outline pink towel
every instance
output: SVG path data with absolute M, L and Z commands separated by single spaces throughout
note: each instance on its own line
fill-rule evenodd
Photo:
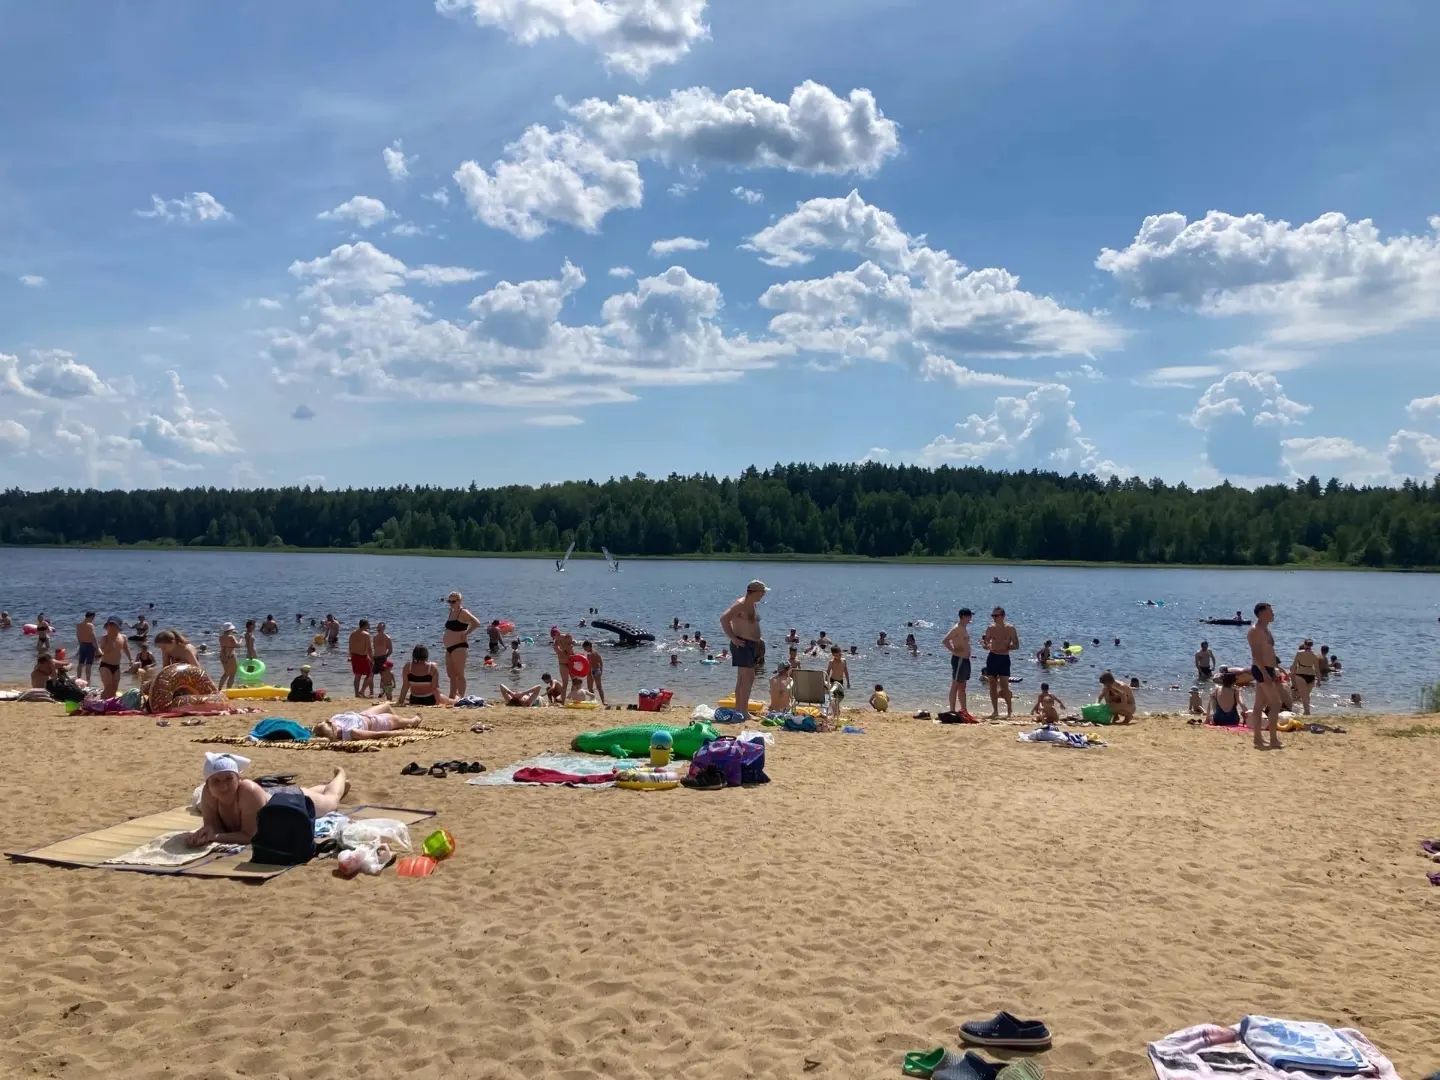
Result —
M 1334 1075 L 1299 1071 L 1282 1071 L 1275 1069 L 1256 1058 L 1240 1039 L 1238 1028 L 1204 1024 L 1176 1032 L 1147 1046 L 1147 1051 L 1158 1080 L 1335 1080 Z M 1399 1080 L 1392 1063 L 1356 1029 L 1339 1029 L 1369 1061 L 1371 1067 L 1356 1075 L 1372 1080 Z

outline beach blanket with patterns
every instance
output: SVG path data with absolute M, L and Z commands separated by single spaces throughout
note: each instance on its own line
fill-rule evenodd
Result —
M 616 760 L 587 754 L 564 752 L 546 752 L 485 773 L 466 782 L 478 786 L 531 786 L 515 779 L 516 772 L 525 769 L 541 769 L 581 776 L 597 776 L 612 773 L 616 767 Z M 613 780 L 585 784 L 577 790 L 603 789 L 614 786 Z
M 312 738 L 306 742 L 283 741 L 257 741 L 245 736 L 209 736 L 196 739 L 195 743 L 260 747 L 268 749 L 310 751 L 331 751 L 349 753 L 367 753 L 404 746 L 412 743 L 438 739 L 455 733 L 450 729 L 410 729 L 384 738 L 353 741 Z
M 220 846 L 212 843 L 197 848 L 189 845 L 185 839 L 189 834 L 183 830 L 160 835 L 127 853 L 105 860 L 105 864 L 160 867 L 179 867 L 198 861 Z
M 1147 1053 L 1158 1080 L 1334 1080 L 1336 1073 L 1305 1070 L 1281 1070 L 1264 1062 L 1246 1046 L 1240 1035 L 1239 1028 L 1202 1024 L 1176 1032 L 1147 1046 Z M 1354 1075 L 1375 1080 L 1400 1080 L 1391 1062 L 1357 1029 L 1344 1028 L 1336 1030 L 1366 1059 L 1366 1067 Z

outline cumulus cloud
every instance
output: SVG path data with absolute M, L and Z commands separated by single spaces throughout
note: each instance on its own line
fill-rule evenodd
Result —
M 30 434 L 28 429 L 17 421 L 6 419 L 0 419 L 0 449 L 9 454 L 21 454 L 30 446 Z
M 955 426 L 954 435 L 940 435 L 920 451 L 919 460 L 925 465 L 959 464 L 982 465 L 992 468 L 1017 469 L 1041 468 L 1064 472 L 1086 472 L 1107 473 L 1117 471 L 1113 463 L 1101 460 L 1094 443 L 1083 435 L 1068 388 L 1060 384 L 1042 384 L 1021 397 L 997 397 L 994 412 L 984 416 L 973 414 Z
M 203 224 L 230 220 L 234 217 L 216 198 L 207 192 L 194 192 L 182 197 L 168 200 L 152 194 L 152 208 L 134 211 L 136 216 L 186 224 Z
M 901 230 L 892 215 L 868 204 L 854 191 L 847 198 L 811 200 L 750 239 L 749 246 L 777 266 L 807 262 L 818 249 L 866 255 L 860 266 L 817 279 L 798 279 L 770 286 L 760 298 L 760 305 L 776 313 L 770 321 L 771 332 L 801 350 L 847 358 L 922 361 L 926 354 L 1001 357 L 1090 354 L 1119 344 L 1124 336 L 1100 314 L 1067 309 L 1051 298 L 1022 290 L 1017 277 L 1000 268 L 971 270 L 944 252 Z
M 541 414 L 524 418 L 523 423 L 531 426 L 551 428 L 569 427 L 582 425 L 584 422 L 580 417 L 567 414 Z
M 898 126 L 883 115 L 871 91 L 855 88 L 844 99 L 824 85 L 808 80 L 793 90 L 787 102 L 776 101 L 750 88 L 734 89 L 720 96 L 706 86 L 679 90 L 662 99 L 644 99 L 623 95 L 612 101 L 589 98 L 569 108 L 572 119 L 589 137 L 615 156 L 658 161 L 673 167 L 781 168 L 792 171 L 823 174 L 871 174 L 899 150 Z
M 436 10 L 447 16 L 469 16 L 481 27 L 495 27 L 524 44 L 562 35 L 599 51 L 608 67 L 642 79 L 656 66 L 673 63 L 685 55 L 695 43 L 707 36 L 709 30 L 702 20 L 707 0 L 436 0 Z
M 1204 433 L 1205 458 L 1222 476 L 1260 479 L 1285 477 L 1282 437 L 1285 431 L 1309 413 L 1312 408 L 1288 398 L 1279 380 L 1270 373 L 1231 372 L 1207 388 L 1201 396 L 1190 416 L 1190 422 Z
M 741 201 L 751 205 L 756 205 L 763 202 L 765 197 L 762 192 L 742 186 L 737 186 L 731 189 L 731 194 Z
M 44 288 L 48 283 L 47 279 L 40 275 L 28 274 L 24 274 L 19 276 L 18 280 L 21 285 L 28 288 Z
M 1334 211 L 1297 226 L 1256 213 L 1239 216 L 1213 210 L 1193 223 L 1177 212 L 1148 216 L 1128 248 L 1102 250 L 1094 265 L 1111 274 L 1137 305 L 1171 304 L 1214 316 L 1255 315 L 1269 320 L 1268 341 L 1299 344 L 1342 342 L 1391 331 L 1440 316 L 1440 216 L 1430 218 L 1431 234 L 1402 234 L 1383 239 L 1371 219 L 1352 221 Z
M 642 204 L 643 186 L 636 161 L 612 159 L 602 148 L 571 130 L 555 132 L 536 124 L 505 149 L 505 156 L 488 171 L 473 161 L 462 162 L 453 177 L 476 219 L 494 228 L 501 229 L 525 240 L 542 236 L 553 221 L 594 233 L 607 213 L 619 209 L 634 209 Z
M 407 156 L 403 151 L 402 140 L 396 139 L 393 143 L 382 150 L 382 157 L 388 174 L 393 181 L 399 182 L 408 178 L 410 174 L 409 166 L 416 160 L 416 156 Z
M 364 195 L 356 195 L 335 207 L 317 215 L 318 219 L 338 221 L 352 224 L 360 228 L 367 229 L 379 224 L 392 215 L 383 202 L 376 198 Z
M 1412 399 L 1407 406 L 1407 414 L 1414 420 L 1435 422 L 1440 420 L 1440 394 L 1432 396 Z
M 1197 381 L 1216 378 L 1222 374 L 1223 368 L 1217 365 L 1173 365 L 1160 367 L 1144 373 L 1134 379 L 1136 385 L 1152 388 L 1193 388 Z
M 1359 485 L 1388 483 L 1392 480 L 1391 465 L 1385 454 L 1370 450 L 1348 438 L 1329 436 L 1295 437 L 1283 440 L 1282 449 L 1285 464 L 1293 475 L 1304 478 L 1313 475 L 1327 479 L 1333 477 L 1345 482 Z
M 174 370 L 165 373 L 170 385 L 170 400 L 159 405 L 131 429 L 130 437 L 158 457 L 184 462 L 188 458 L 236 453 L 240 448 L 226 418 L 216 411 L 194 408 L 179 376 Z
M 389 235 L 404 237 L 408 238 L 427 234 L 431 231 L 429 227 L 409 222 L 401 222 L 388 229 Z
M 694 251 L 708 249 L 710 241 L 686 236 L 677 236 L 672 238 L 656 240 L 650 245 L 649 252 L 652 257 L 667 257 L 678 252 Z
M 461 267 L 426 264 L 407 269 L 405 275 L 407 279 L 423 285 L 439 286 L 470 282 L 485 277 L 487 272 Z
M 433 202 L 443 207 L 448 207 L 450 203 L 450 198 L 449 193 L 445 188 L 441 188 L 421 197 L 427 200 Z
M 1387 442 L 1386 455 L 1392 473 L 1395 477 L 1422 480 L 1433 480 L 1440 472 L 1440 438 L 1425 433 L 1402 429 L 1395 432 Z
M 618 265 L 610 268 L 607 272 L 610 277 L 621 279 L 629 279 L 634 277 L 634 271 L 631 267 L 623 265 Z
M 96 398 L 110 398 L 115 396 L 115 390 L 99 377 L 91 367 L 77 361 L 72 353 L 57 349 L 43 349 L 30 352 L 31 362 L 22 366 L 17 356 L 0 353 L 0 393 L 7 392 L 17 397 L 38 401 L 45 400 L 59 402 Z
M 857 463 L 877 462 L 886 460 L 892 455 L 889 449 L 881 447 L 873 447 L 868 449 L 864 455 L 859 459 Z
M 566 261 L 558 279 L 536 280 L 514 283 L 503 281 L 471 302 L 468 309 L 478 317 L 473 330 L 481 338 L 518 349 L 536 350 L 544 346 L 560 333 L 559 318 L 566 299 L 585 284 L 585 276 L 579 268 Z
M 382 251 L 367 241 L 360 241 L 353 244 L 341 244 L 326 255 L 307 261 L 296 260 L 288 270 L 293 276 L 311 283 L 301 295 L 313 296 L 320 292 L 380 294 L 397 289 L 407 280 L 424 285 L 446 285 L 472 281 L 484 276 L 484 272 L 462 267 L 427 265 L 410 268 L 401 260 Z
M 317 414 L 311 407 L 306 404 L 302 403 L 295 407 L 291 415 L 293 419 L 301 421 L 306 421 L 314 419 Z
M 919 371 L 924 381 L 944 381 L 962 389 L 978 387 L 1019 387 L 1040 385 L 1039 381 L 1014 377 L 1001 374 L 975 371 L 961 365 L 950 359 L 932 354 L 926 354 L 921 360 Z

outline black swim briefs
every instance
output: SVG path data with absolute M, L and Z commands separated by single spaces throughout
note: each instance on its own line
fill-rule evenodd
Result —
M 1009 654 L 997 654 L 992 652 L 987 655 L 984 672 L 987 677 L 996 678 L 1008 678 L 1011 672 L 1011 659 Z
M 1277 682 L 1276 667 L 1268 667 L 1262 668 L 1257 665 L 1252 665 L 1251 670 L 1252 677 L 1256 683 L 1269 682 Z
M 957 655 L 951 655 L 951 673 L 953 682 L 962 683 L 970 681 L 971 675 L 971 661 L 969 657 L 961 657 Z

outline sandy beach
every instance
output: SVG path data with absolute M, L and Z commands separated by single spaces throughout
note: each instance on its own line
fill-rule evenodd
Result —
M 0 878 L 10 978 L 0 993 L 0 1073 L 11 1076 L 268 1076 L 862 1078 L 897 1076 L 904 1051 L 956 1044 L 958 1023 L 1003 1009 L 1048 1020 L 1056 1045 L 1041 1058 L 1052 1077 L 1079 1080 L 1149 1077 L 1144 1044 L 1183 1026 L 1256 1012 L 1358 1027 L 1412 1080 L 1438 1067 L 1439 899 L 1417 841 L 1440 832 L 1433 738 L 1381 738 L 1416 718 L 1348 718 L 1349 735 L 1290 735 L 1283 753 L 1253 753 L 1245 736 L 1158 717 L 1106 734 L 1110 748 L 1083 752 L 1017 744 L 1015 726 L 956 727 L 856 712 L 865 736 L 778 733 L 766 787 L 718 792 L 486 788 L 399 773 L 409 760 L 477 759 L 494 768 L 567 743 L 577 730 L 639 720 L 635 713 L 431 710 L 426 724 L 457 729 L 451 738 L 360 755 L 255 749 L 253 772 L 300 772 L 302 784 L 323 781 L 336 763 L 350 770 L 354 802 L 436 808 L 460 850 L 432 879 L 334 878 L 326 861 L 298 868 L 264 885 L 6 863 Z M 0 847 L 16 851 L 183 803 L 199 779 L 203 733 L 242 734 L 261 713 L 160 729 L 151 718 L 65 718 L 54 705 L 1 704 Z M 323 704 L 267 709 L 312 723 L 333 711 Z

